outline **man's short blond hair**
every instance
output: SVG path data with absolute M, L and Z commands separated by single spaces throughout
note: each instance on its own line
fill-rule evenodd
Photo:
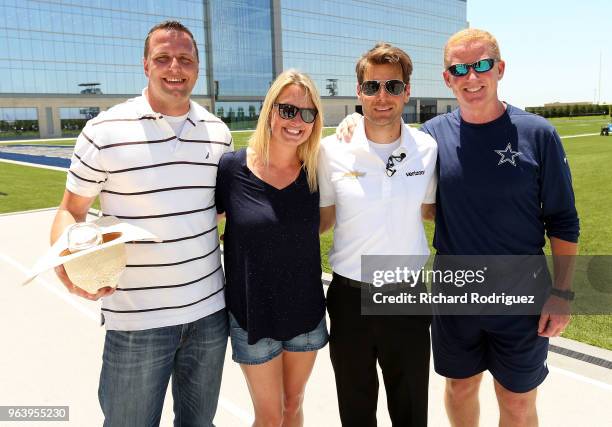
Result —
M 472 42 L 483 42 L 488 45 L 488 47 L 491 53 L 492 59 L 501 60 L 501 56 L 498 42 L 492 34 L 484 30 L 472 28 L 467 28 L 452 35 L 447 42 L 444 49 L 444 67 L 447 68 L 451 65 L 449 55 L 450 49 L 455 46 L 461 44 L 468 44 Z

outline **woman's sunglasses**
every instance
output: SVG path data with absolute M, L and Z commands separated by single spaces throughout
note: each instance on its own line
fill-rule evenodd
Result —
M 495 60 L 490 58 L 486 59 L 482 59 L 473 63 L 469 64 L 456 64 L 452 65 L 447 69 L 452 76 L 461 77 L 467 75 L 471 67 L 476 73 L 484 73 L 490 71 L 493 67 Z
M 295 118 L 299 111 L 302 121 L 309 124 L 313 123 L 318 113 L 316 109 L 304 108 L 300 108 L 296 106 L 289 104 L 279 103 L 275 103 L 274 106 L 279 108 L 278 109 L 280 117 L 287 120 L 291 120 Z
M 394 79 L 392 80 L 383 81 L 377 80 L 372 80 L 364 81 L 361 85 L 361 91 L 364 95 L 368 96 L 372 96 L 377 94 L 384 83 L 385 90 L 390 94 L 394 96 L 399 96 L 404 92 L 406 85 L 403 81 Z

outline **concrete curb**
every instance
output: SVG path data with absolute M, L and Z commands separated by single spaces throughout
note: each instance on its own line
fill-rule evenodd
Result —
M 549 351 L 591 364 L 612 370 L 612 351 L 577 341 L 562 337 L 556 337 L 550 339 Z

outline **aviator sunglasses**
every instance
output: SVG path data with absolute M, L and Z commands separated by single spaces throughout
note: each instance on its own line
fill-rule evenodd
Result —
M 452 65 L 447 69 L 452 76 L 461 77 L 467 75 L 471 67 L 476 73 L 484 73 L 490 71 L 493 67 L 495 60 L 490 58 L 486 59 L 482 59 L 473 63 L 469 64 L 465 63 Z
M 363 94 L 367 96 L 371 96 L 376 95 L 379 91 L 382 85 L 384 84 L 385 90 L 390 94 L 394 96 L 399 96 L 404 92 L 406 85 L 403 81 L 395 79 L 383 81 L 381 80 L 372 80 L 364 81 L 361 85 L 361 90 Z
M 308 124 L 313 123 L 318 113 L 316 109 L 304 108 L 300 108 L 296 106 L 289 104 L 279 103 L 275 103 L 274 106 L 279 108 L 278 109 L 280 117 L 287 120 L 291 120 L 295 118 L 299 112 L 303 122 Z

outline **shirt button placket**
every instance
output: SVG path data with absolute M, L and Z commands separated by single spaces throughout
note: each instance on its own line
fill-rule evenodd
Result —
M 389 177 L 385 174 L 382 178 L 382 198 L 381 196 L 382 204 L 382 210 L 384 217 L 385 226 L 388 236 L 391 237 L 393 232 L 393 226 L 390 220 L 391 214 L 391 210 L 393 207 L 391 202 L 392 198 L 392 183 L 393 177 Z

